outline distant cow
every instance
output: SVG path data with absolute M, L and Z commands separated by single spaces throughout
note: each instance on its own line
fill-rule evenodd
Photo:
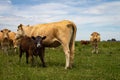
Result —
M 79 42 L 83 45 L 87 45 L 90 44 L 90 41 L 82 40 Z
M 39 56 L 42 62 L 42 66 L 45 67 L 44 56 L 44 47 L 42 43 L 42 42 L 46 37 L 47 36 L 41 37 L 40 36 L 29 38 L 31 37 L 23 36 L 20 41 L 19 47 L 20 53 L 19 58 L 20 56 L 20 60 L 21 62 L 22 53 L 25 52 L 26 54 L 26 63 L 28 63 L 28 59 L 29 57 L 32 65 L 33 63 L 33 59 L 34 61 L 33 54 L 35 56 Z
M 100 42 L 100 34 L 96 32 L 93 32 L 91 35 L 90 40 L 92 44 L 93 48 L 92 53 L 98 53 L 98 42 Z
M 35 25 L 32 27 L 29 26 L 25 27 L 25 26 L 21 24 L 18 26 L 17 35 L 16 33 L 16 38 L 20 38 L 22 36 L 20 35 L 35 36 L 33 37 L 40 36 L 46 36 L 46 38 L 43 42 L 43 45 L 46 47 L 59 47 L 57 46 L 62 45 L 66 58 L 66 64 L 65 69 L 69 68 L 73 68 L 72 67 L 74 56 L 74 49 L 76 34 L 77 29 L 75 24 L 73 22 L 66 20 L 62 20 L 64 21 L 50 23 L 44 24 L 39 24 Z
M 10 49 L 13 43 L 13 41 L 9 38 L 9 34 L 11 31 L 7 29 L 3 29 L 2 31 L 1 29 L 2 34 L 1 45 L 2 48 L 5 53 L 8 53 L 8 49 Z

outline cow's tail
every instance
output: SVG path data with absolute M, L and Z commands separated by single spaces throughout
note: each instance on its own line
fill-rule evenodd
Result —
M 74 58 L 74 54 L 75 46 L 75 41 L 77 29 L 76 25 L 72 22 L 69 24 L 68 23 L 68 27 L 71 28 L 72 32 L 72 33 L 69 46 L 70 52 L 70 67 L 72 67 Z
M 70 46 L 74 45 L 76 36 L 77 29 L 76 25 L 72 22 L 71 23 L 67 25 L 70 29 L 71 27 L 72 32 L 71 39 L 70 38 L 70 43 L 69 48 Z M 74 47 L 75 46 L 73 46 L 73 47 Z

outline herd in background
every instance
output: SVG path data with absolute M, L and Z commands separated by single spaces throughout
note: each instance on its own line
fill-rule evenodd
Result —
M 9 50 L 7 49 L 14 49 L 15 53 L 16 52 L 16 48 L 19 47 L 19 58 L 21 62 L 22 53 L 25 52 L 26 54 L 26 63 L 28 63 L 28 59 L 30 59 L 31 64 L 33 64 L 34 60 L 33 54 L 35 56 L 39 56 L 41 60 L 43 68 L 44 67 L 46 66 L 45 63 L 44 59 L 45 47 L 59 47 L 57 46 L 62 45 L 64 53 L 65 53 L 66 62 L 65 69 L 72 68 L 74 58 L 74 54 L 75 42 L 77 28 L 75 24 L 73 22 L 66 20 L 62 20 L 64 21 L 49 23 L 43 24 L 39 24 L 31 26 L 27 25 L 28 26 L 22 25 L 23 24 L 18 25 L 18 28 L 16 33 L 11 31 L 12 30 L 6 29 L 0 30 L 0 46 L 4 53 L 9 54 L 7 51 Z M 98 42 L 100 42 L 100 34 L 96 32 L 94 32 L 91 34 L 90 41 L 81 41 L 81 44 L 87 44 L 91 43 L 93 48 L 92 53 L 98 53 Z

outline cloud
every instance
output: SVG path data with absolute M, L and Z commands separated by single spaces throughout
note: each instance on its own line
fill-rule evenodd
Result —
M 14 15 L 18 15 L 26 17 L 32 17 L 30 16 L 35 17 L 39 17 L 43 15 L 43 16 L 46 15 L 52 16 L 53 15 L 62 15 L 67 14 L 67 12 L 63 10 L 68 7 L 65 5 L 64 5 L 57 3 L 45 3 L 47 4 L 43 4 L 31 6 L 27 7 L 27 5 L 25 9 L 24 6 L 20 11 L 16 11 L 17 14 Z
M 0 15 L 3 15 L 9 13 L 10 10 L 12 10 L 12 6 L 10 0 L 4 0 L 6 1 L 1 0 L 0 3 Z
M 91 8 L 85 9 L 87 10 L 82 13 L 88 14 L 101 15 L 107 14 L 106 15 L 120 14 L 120 12 L 117 11 L 120 10 L 120 2 L 118 1 L 114 2 L 111 2 L 105 3 L 95 6 L 89 7 Z
M 2 24 L 5 24 L 5 27 L 11 28 L 15 30 L 17 25 L 21 24 L 20 23 L 33 25 L 34 24 L 52 22 L 61 20 L 66 19 L 73 21 L 77 26 L 78 30 L 77 39 L 81 39 L 79 37 L 79 32 L 83 32 L 80 34 L 84 33 L 85 30 L 86 32 L 86 28 L 90 30 L 92 30 L 86 33 L 87 35 L 91 33 L 92 31 L 96 30 L 103 32 L 99 30 L 102 28 L 104 29 L 104 25 L 106 27 L 112 26 L 116 26 L 120 25 L 120 1 L 114 1 L 106 2 L 102 2 L 102 0 L 93 1 L 89 0 L 82 0 L 78 1 L 74 0 L 70 0 L 69 2 L 64 1 L 66 0 L 59 1 L 53 0 L 48 1 L 50 0 L 45 0 L 45 2 L 39 3 L 32 5 L 31 4 L 27 5 L 20 5 L 14 4 L 10 1 L 12 0 L 2 0 L 4 1 L 0 1 L 0 26 L 4 25 Z M 37 2 L 39 2 L 39 0 L 34 0 Z M 83 37 L 85 38 L 89 37 L 87 36 Z M 82 29 L 83 31 L 80 30 Z M 98 29 L 99 27 L 100 29 Z M 14 27 L 11 27 L 12 26 Z M 108 29 L 109 31 L 109 28 Z

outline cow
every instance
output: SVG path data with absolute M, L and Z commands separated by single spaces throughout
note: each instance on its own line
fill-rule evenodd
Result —
M 41 60 L 43 68 L 44 67 L 46 66 L 44 60 L 44 48 L 42 44 L 42 42 L 46 37 L 47 36 L 41 37 L 42 36 L 32 37 L 25 36 L 21 37 L 19 46 L 20 56 L 19 54 L 20 60 L 21 62 L 21 58 L 24 51 L 26 54 L 26 62 L 28 65 L 28 58 L 30 58 L 31 64 L 32 66 L 33 64 L 33 59 L 34 61 L 33 54 L 35 56 L 39 56 Z
M 81 40 L 80 42 L 82 45 L 86 45 L 90 44 L 90 41 L 85 40 Z
M 93 47 L 92 53 L 98 53 L 98 42 L 100 42 L 100 34 L 97 32 L 93 32 L 90 37 L 90 40 Z
M 10 49 L 11 45 L 12 47 L 13 41 L 9 38 L 9 34 L 11 31 L 7 29 L 4 29 L 0 31 L 2 32 L 2 33 L 1 46 L 4 52 L 8 54 L 8 49 Z
M 1 43 L 3 34 L 2 33 L 0 29 L 0 50 L 1 48 Z
M 49 23 L 43 24 L 38 24 L 31 26 L 29 26 L 25 27 L 24 25 L 20 24 L 18 27 L 17 31 L 16 38 L 20 38 L 22 36 L 20 35 L 35 36 L 33 37 L 40 36 L 46 36 L 46 38 L 43 42 L 43 45 L 46 47 L 57 47 L 61 45 L 62 45 L 64 53 L 65 53 L 66 58 L 66 62 L 65 69 L 72 68 L 74 57 L 74 51 L 75 41 L 77 28 L 75 24 L 72 22 L 68 20 L 64 20 L 62 21 Z M 28 30 L 30 32 L 27 32 Z M 27 27 L 27 31 L 26 30 Z
M 10 39 L 13 41 L 12 48 L 14 48 L 14 51 L 15 53 L 18 46 L 16 38 L 15 39 L 16 33 L 11 31 L 11 32 L 8 33 Z

